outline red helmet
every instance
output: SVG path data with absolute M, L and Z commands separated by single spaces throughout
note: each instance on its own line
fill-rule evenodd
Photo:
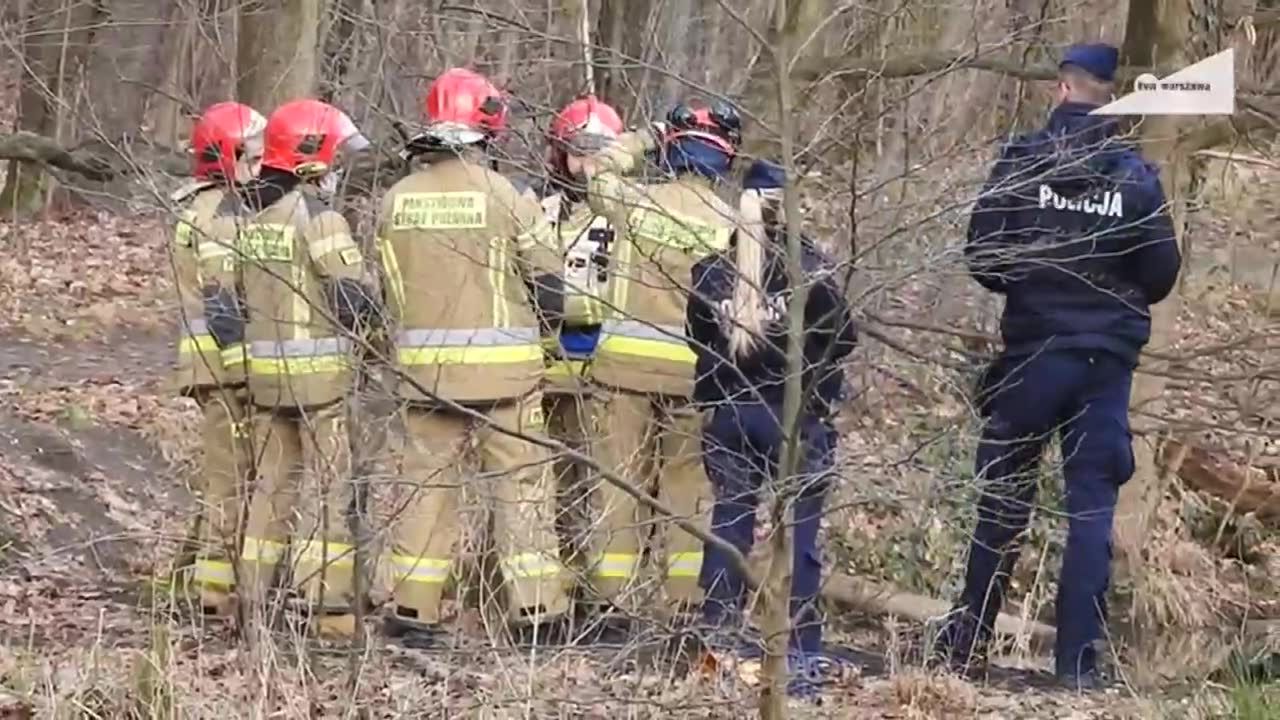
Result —
M 575 100 L 563 108 L 553 120 L 549 131 L 550 139 L 562 149 L 572 149 L 576 151 L 586 152 L 599 147 L 602 140 L 615 138 L 623 132 L 624 126 L 621 118 L 614 108 L 591 95 L 586 95 Z
M 286 103 L 275 110 L 266 121 L 263 166 L 314 177 L 325 174 L 331 168 L 340 149 L 358 151 L 368 147 L 370 143 L 359 131 L 351 119 L 342 111 L 326 103 L 312 99 L 301 99 Z
M 424 105 L 429 134 L 453 144 L 465 144 L 478 142 L 506 129 L 508 108 L 503 96 L 492 83 L 480 74 L 461 68 L 453 68 L 439 75 L 429 88 Z
M 236 162 L 245 154 L 245 142 L 262 134 L 266 125 L 266 119 L 251 107 L 237 102 L 221 102 L 208 107 L 194 125 L 192 132 L 193 175 L 202 181 L 217 178 L 234 178 L 236 174 Z
M 741 142 L 741 119 L 736 109 L 726 102 L 716 101 L 709 106 L 697 100 L 679 103 L 669 112 L 667 120 L 668 130 L 663 142 L 668 142 L 683 137 L 695 137 L 709 142 L 719 147 L 728 154 L 734 155 Z

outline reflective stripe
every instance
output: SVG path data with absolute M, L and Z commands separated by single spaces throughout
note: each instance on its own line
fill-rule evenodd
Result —
M 207 321 L 202 317 L 186 319 L 184 322 L 186 333 L 190 335 L 204 335 L 210 333 Z
M 567 377 L 572 378 L 581 376 L 585 374 L 586 367 L 589 361 L 579 360 L 554 360 L 547 366 L 546 375 L 552 377 Z
M 192 334 L 182 337 L 179 343 L 178 350 L 179 354 L 199 354 L 209 352 L 218 352 L 218 346 L 216 340 L 212 335 L 204 334 Z
M 397 257 L 391 242 L 379 236 L 376 240 L 382 265 L 394 298 L 397 309 L 404 309 L 405 297 L 402 277 L 399 266 Z
M 703 560 L 703 552 L 683 552 L 671 554 L 667 560 L 667 577 L 698 577 Z
M 251 537 L 245 537 L 241 554 L 242 560 L 261 563 L 277 563 L 285 552 L 286 547 L 284 543 Z
M 494 324 L 499 327 L 506 327 L 510 322 L 510 313 L 505 291 L 507 268 L 508 263 L 506 241 L 501 238 L 495 238 L 490 241 L 488 256 L 488 271 L 493 297 L 493 305 L 492 309 Z
M 224 366 L 231 366 L 244 365 L 248 359 L 245 344 L 235 344 L 223 349 L 220 354 Z
M 525 553 L 504 558 L 501 563 L 507 577 L 513 579 L 551 577 L 559 575 L 561 566 L 559 562 L 552 556 L 540 553 Z
M 193 579 L 194 583 L 209 585 L 217 585 L 225 587 L 233 587 L 235 583 L 235 574 L 233 566 L 230 562 L 205 559 L 197 559 Z
M 543 351 L 538 341 L 539 331 L 535 328 L 469 328 L 465 329 L 418 329 L 397 333 L 398 359 L 404 365 L 455 364 L 497 364 L 535 362 L 543 359 Z
M 350 351 L 352 344 L 350 340 L 346 338 L 328 337 L 330 338 L 301 339 L 281 341 L 254 341 L 249 344 L 250 355 L 255 358 L 267 358 L 319 357 L 330 355 L 336 355 Z
M 355 247 L 355 243 L 350 236 L 344 233 L 338 233 L 314 240 L 309 243 L 309 251 L 312 257 L 317 260 L 333 252 L 339 251 Z
M 594 575 L 601 578 L 618 578 L 625 579 L 635 577 L 639 570 L 641 562 L 641 555 L 628 553 L 605 553 L 600 558 L 595 566 Z
M 494 346 L 527 345 L 538 342 L 539 332 L 537 328 L 465 328 L 463 329 L 415 329 L 397 333 L 396 340 L 399 347 L 475 346 Z
M 352 556 L 355 546 L 345 544 L 320 540 L 308 540 L 299 542 L 298 558 L 335 568 L 351 568 L 355 562 Z
M 696 356 L 686 343 L 683 327 L 668 325 L 654 325 L 633 321 L 608 321 L 602 326 L 598 352 L 631 355 L 691 364 L 696 364 Z
M 350 363 L 346 357 L 316 357 L 314 358 L 266 359 L 250 358 L 248 364 L 250 373 L 254 375 L 266 376 L 279 375 L 302 375 L 336 373 L 350 368 Z
M 201 261 L 205 261 L 224 257 L 232 254 L 235 250 L 233 246 L 229 244 L 215 240 L 203 240 L 196 244 L 196 252 L 197 256 Z
M 347 354 L 353 345 L 348 338 L 328 338 L 300 339 L 281 341 L 252 341 L 249 347 L 249 368 L 251 373 L 257 375 L 301 375 L 339 372 L 350 365 Z
M 396 581 L 415 582 L 429 584 L 442 584 L 447 580 L 451 564 L 448 559 L 393 555 L 391 561 L 394 567 L 393 574 Z

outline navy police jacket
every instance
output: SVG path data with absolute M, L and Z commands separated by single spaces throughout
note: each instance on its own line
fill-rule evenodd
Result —
M 787 376 L 786 337 L 788 306 L 791 295 L 782 251 L 786 240 L 770 230 L 771 248 L 764 276 L 769 311 L 763 342 L 746 358 L 733 358 L 728 348 L 732 321 L 726 317 L 737 276 L 731 258 L 732 250 L 707 256 L 692 268 L 692 290 L 687 307 L 687 336 L 697 359 L 694 401 L 701 406 L 724 402 L 764 402 L 781 406 Z M 806 240 L 802 258 L 803 268 L 811 283 L 805 310 L 804 351 L 802 385 L 807 410 L 826 416 L 844 393 L 844 375 L 839 363 L 855 348 L 857 335 L 848 304 L 837 285 L 831 265 Z
M 1144 161 L 1133 146 L 1117 137 L 1115 117 L 1087 115 L 1095 106 L 1067 102 L 1054 110 L 1045 129 L 1015 138 L 1004 146 L 971 216 L 965 253 L 972 275 L 983 286 L 1007 297 L 1001 327 L 1007 355 L 1022 355 L 1057 349 L 1077 348 L 1110 351 L 1134 364 L 1150 336 L 1150 306 L 1164 299 L 1174 286 L 1181 260 L 1157 169 Z

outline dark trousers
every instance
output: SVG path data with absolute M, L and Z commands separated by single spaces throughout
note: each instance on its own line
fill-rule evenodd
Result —
M 758 493 L 765 482 L 777 482 L 778 466 L 785 440 L 780 424 L 781 408 L 758 403 L 735 403 L 716 408 L 703 432 L 704 463 L 716 496 L 712 514 L 712 532 L 746 555 L 753 545 Z M 822 650 L 822 623 L 816 602 L 821 580 L 821 559 L 817 545 L 817 535 L 834 454 L 835 434 L 830 425 L 817 416 L 805 414 L 800 421 L 801 455 L 795 476 L 786 479 L 780 488 L 790 500 L 794 526 L 791 604 L 792 630 L 789 642 L 793 651 L 808 653 Z M 704 620 L 713 625 L 724 626 L 741 622 L 746 593 L 744 578 L 731 566 L 725 552 L 706 544 L 699 582 L 706 594 L 703 607 Z
M 1054 431 L 1059 434 L 1064 461 L 1065 501 L 1069 527 L 1057 599 L 1056 671 L 1061 675 L 1091 672 L 1096 664 L 1096 643 L 1103 638 L 1112 549 L 1112 526 L 1119 488 L 1134 472 L 1128 412 L 1133 367 L 1120 358 L 1105 352 L 1061 350 L 1034 356 L 1000 358 L 984 379 L 983 410 L 987 422 L 977 454 L 977 474 L 983 481 L 977 525 L 970 551 L 961 603 L 980 624 L 966 634 L 978 647 L 986 644 L 1003 599 L 1036 496 L 1038 467 L 1045 446 Z

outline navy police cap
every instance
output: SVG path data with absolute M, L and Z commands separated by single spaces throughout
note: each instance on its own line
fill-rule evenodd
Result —
M 781 166 L 766 160 L 761 159 L 754 162 L 749 169 L 743 181 L 743 188 L 749 190 L 758 190 L 781 189 L 785 184 L 785 171 Z
M 1059 68 L 1068 64 L 1079 67 L 1095 77 L 1106 82 L 1113 82 L 1118 63 L 1119 52 L 1116 47 L 1102 43 L 1078 44 L 1070 46 L 1065 53 L 1060 64 Z

